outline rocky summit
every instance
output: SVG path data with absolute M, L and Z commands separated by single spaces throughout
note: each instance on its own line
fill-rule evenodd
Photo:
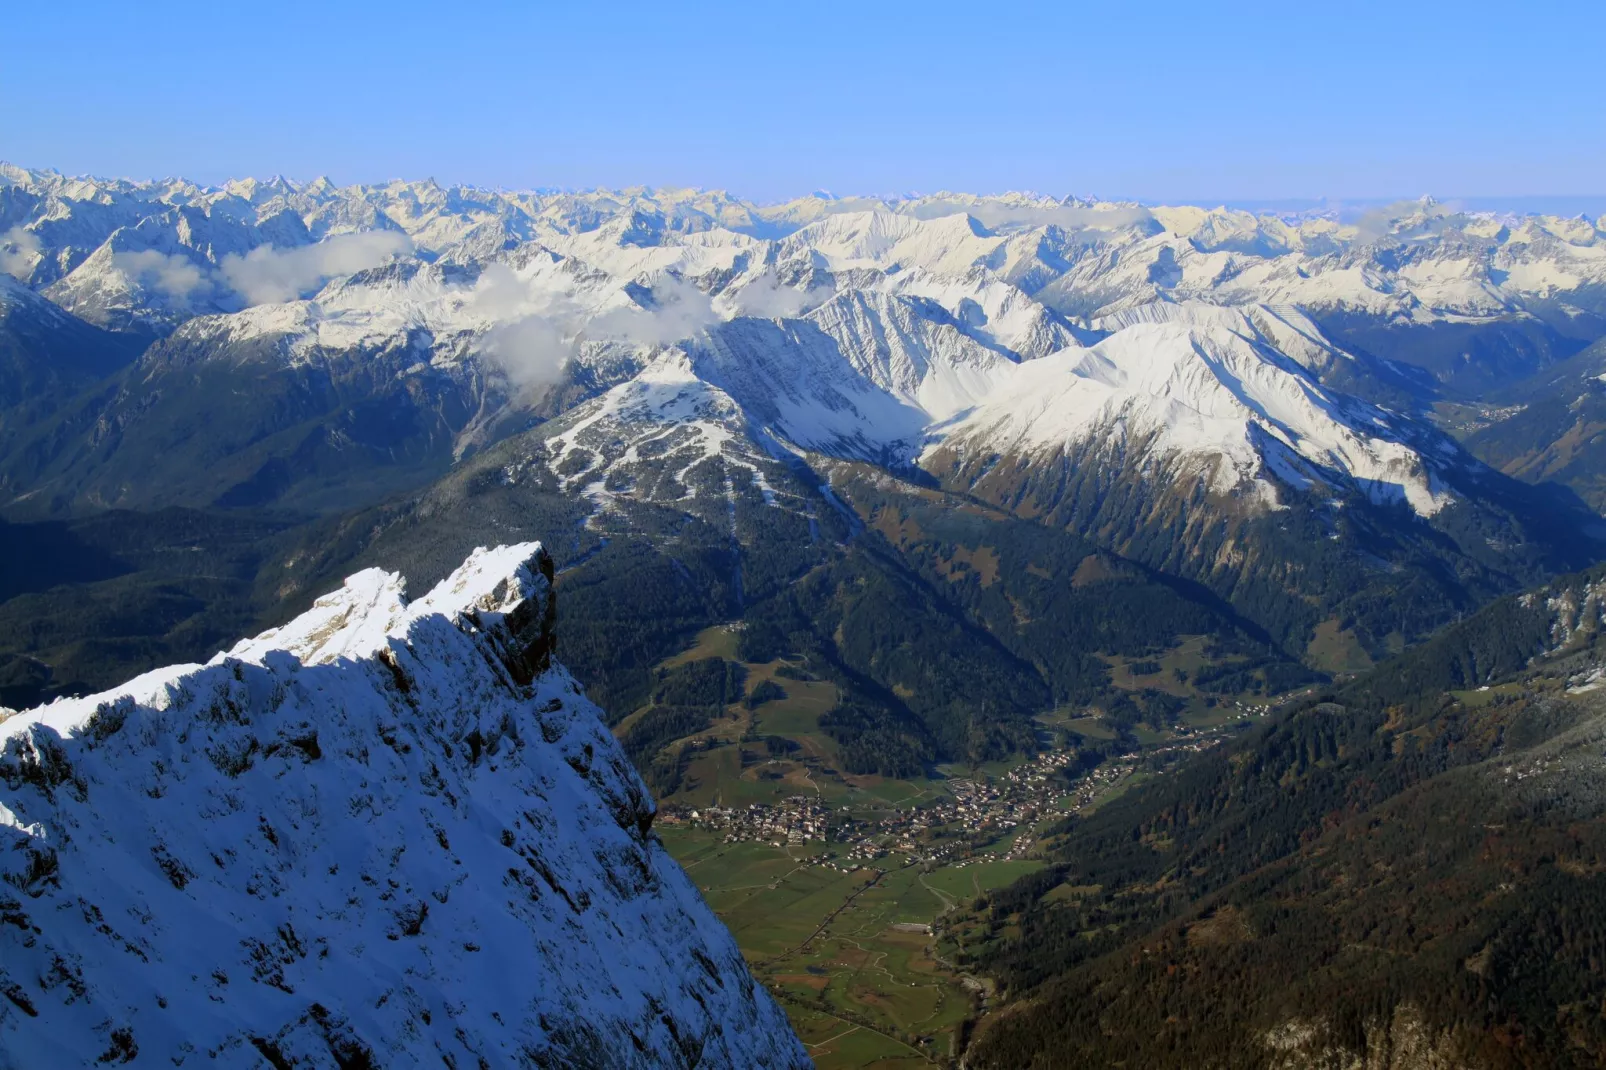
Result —
M 554 660 L 552 563 L 538 543 L 479 550 L 422 598 L 409 602 L 401 576 L 373 569 L 356 574 L 305 613 L 208 661 L 152 671 L 108 692 L 14 713 L 0 723 L 0 942 L 0 1063 L 13 1068 L 130 1062 L 204 1066 L 807 1066 L 808 1061 L 777 1006 L 750 975 L 730 936 L 653 834 L 654 802 L 580 687 Z

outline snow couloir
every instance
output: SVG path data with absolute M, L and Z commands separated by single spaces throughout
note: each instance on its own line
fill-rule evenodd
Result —
M 101 1061 L 184 1066 L 807 1066 L 809 1061 L 778 1007 L 753 979 L 728 933 L 650 831 L 655 804 L 574 679 L 555 662 L 551 559 L 534 543 L 476 552 L 426 596 L 409 604 L 400 575 L 367 569 L 296 619 L 200 664 L 157 670 L 100 695 L 61 701 L 0 720 L 0 1067 L 67 1066 Z

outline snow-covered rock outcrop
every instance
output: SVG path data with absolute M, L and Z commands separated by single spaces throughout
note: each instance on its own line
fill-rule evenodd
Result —
M 478 551 L 423 598 L 407 602 L 402 577 L 370 568 L 296 619 L 200 664 L 160 669 L 103 694 L 59 702 L 0 720 L 0 1066 L 19 1068 L 92 1064 L 333 1067 L 804 1066 L 809 1062 L 779 1008 L 751 977 L 730 936 L 650 831 L 655 804 L 574 679 L 555 662 L 550 560 L 536 543 Z

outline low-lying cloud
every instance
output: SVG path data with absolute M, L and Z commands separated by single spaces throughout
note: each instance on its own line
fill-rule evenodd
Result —
M 585 326 L 586 337 L 593 340 L 618 341 L 642 345 L 667 344 L 695 337 L 723 319 L 713 306 L 712 299 L 693 284 L 678 277 L 666 275 L 655 281 L 646 297 L 646 303 L 612 309 L 592 318 Z
M 32 232 L 20 226 L 15 226 L 0 236 L 0 272 L 25 282 L 35 266 L 41 246 L 38 237 Z
M 538 390 L 556 383 L 562 376 L 574 353 L 578 339 L 556 321 L 537 315 L 529 315 L 492 328 L 487 334 L 482 344 L 483 352 L 503 368 L 512 382 L 525 390 Z
M 470 310 L 494 323 L 481 342 L 481 351 L 500 365 L 514 384 L 532 391 L 557 383 L 580 346 L 588 342 L 610 342 L 645 346 L 662 345 L 691 339 L 723 319 L 710 298 L 693 284 L 675 276 L 664 276 L 635 298 L 641 303 L 595 312 L 562 295 L 536 290 L 504 264 L 487 265 L 467 300 Z
M 781 319 L 794 317 L 827 298 L 832 291 L 826 286 L 804 290 L 783 285 L 772 274 L 765 274 L 761 278 L 737 291 L 729 297 L 727 303 L 735 315 L 766 319 Z
M 140 286 L 156 290 L 177 301 L 187 301 L 189 296 L 206 281 L 201 270 L 195 263 L 182 256 L 166 254 L 153 250 L 115 252 L 112 257 L 112 265 Z
M 505 264 L 495 263 L 485 266 L 467 300 L 469 310 L 495 324 L 482 340 L 481 350 L 498 364 L 518 387 L 536 391 L 554 383 L 561 377 L 577 346 L 583 310 L 561 295 L 536 291 Z
M 373 267 L 412 250 L 412 241 L 405 235 L 395 231 L 376 230 L 334 236 L 312 245 L 283 249 L 262 245 L 244 255 L 229 254 L 220 262 L 220 270 L 228 284 L 250 304 L 276 303 L 294 300 L 315 289 L 327 278 L 350 274 Z

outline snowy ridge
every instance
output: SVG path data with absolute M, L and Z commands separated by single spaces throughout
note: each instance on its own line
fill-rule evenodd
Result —
M 1177 323 L 1188 325 L 1218 326 L 1252 339 L 1269 350 L 1290 358 L 1308 371 L 1320 373 L 1340 361 L 1354 361 L 1353 357 L 1327 340 L 1313 321 L 1296 307 L 1288 305 L 1272 306 L 1260 305 L 1222 306 L 1200 301 L 1182 302 L 1153 302 L 1093 320 L 1089 325 L 1096 331 L 1114 333 L 1138 324 Z
M 705 457 L 722 456 L 763 481 L 762 464 L 752 459 L 769 442 L 824 454 L 896 465 L 920 464 L 942 450 L 967 455 L 1054 456 L 1084 446 L 1115 446 L 1161 463 L 1138 465 L 1147 478 L 1178 478 L 1181 471 L 1207 472 L 1218 494 L 1245 493 L 1249 501 L 1277 505 L 1280 494 L 1348 483 L 1378 503 L 1403 502 L 1420 516 L 1433 516 L 1454 498 L 1445 477 L 1465 463 L 1458 451 L 1418 425 L 1323 387 L 1316 374 L 1352 357 L 1326 342 L 1311 321 L 1292 310 L 1161 303 L 1095 321 L 1103 340 L 1088 348 L 1075 343 L 1032 361 L 984 343 L 925 299 L 873 292 L 843 292 L 797 320 L 736 319 L 710 331 L 694 345 L 667 350 L 631 380 L 560 418 L 547 442 L 550 464 L 568 486 L 605 505 L 610 486 L 650 448 L 654 456 L 675 452 L 677 473 L 667 485 L 679 488 L 686 472 Z
M 1277 503 L 1277 488 L 1266 476 L 1301 491 L 1339 477 L 1353 482 L 1377 502 L 1404 501 L 1420 516 L 1431 516 L 1451 501 L 1451 494 L 1421 455 L 1400 439 L 1384 412 L 1326 391 L 1295 362 L 1278 358 L 1250 317 L 1208 316 L 1195 318 L 1161 318 L 1127 327 L 1089 349 L 1075 349 L 1015 367 L 1013 376 L 972 411 L 936 431 L 926 454 L 944 448 L 962 455 L 1055 455 L 1088 444 L 1143 451 L 1158 462 L 1190 457 L 1211 474 L 1213 490 L 1226 494 L 1248 483 L 1267 502 Z
M 425 597 L 407 603 L 401 577 L 368 569 L 297 619 L 200 664 L 157 670 L 101 695 L 59 702 L 0 721 L 0 1002 L 0 1065 L 23 1067 L 137 1060 L 138 1064 L 247 1066 L 414 1065 L 804 1066 L 808 1061 L 778 1008 L 753 981 L 729 935 L 649 831 L 653 801 L 573 679 L 552 661 L 551 562 L 535 543 L 477 552 Z
M 1313 215 L 1286 219 L 1218 208 L 1155 207 L 1023 194 L 840 199 L 820 194 L 781 205 L 755 205 L 716 191 L 641 189 L 571 193 L 489 191 L 424 182 L 338 187 L 326 181 L 242 180 L 214 190 L 179 181 L 132 184 L 4 168 L 0 186 L 9 208 L 4 270 L 95 322 L 167 332 L 183 356 L 335 363 L 350 368 L 383 354 L 401 376 L 434 369 L 474 384 L 475 429 L 500 426 L 503 413 L 525 405 L 560 420 L 551 431 L 561 476 L 601 506 L 637 459 L 631 443 L 738 458 L 787 448 L 904 467 L 948 444 L 963 452 L 1039 456 L 1076 444 L 1135 443 L 1168 464 L 1137 467 L 1151 477 L 1208 469 L 1215 486 L 1272 502 L 1271 481 L 1298 490 L 1344 481 L 1429 516 L 1444 507 L 1461 455 L 1423 423 L 1345 399 L 1329 385 L 1416 382 L 1389 361 L 1333 344 L 1318 324 L 1355 315 L 1378 327 L 1497 323 L 1541 329 L 1544 315 L 1592 329 L 1606 320 L 1606 236 L 1596 221 L 1456 212 L 1427 200 L 1402 203 L 1351 223 Z M 667 373 L 712 416 L 687 418 L 684 404 L 658 410 Z M 575 384 L 558 412 L 538 405 L 552 385 Z M 631 425 L 617 451 L 602 449 L 604 427 Z M 678 501 L 677 475 L 666 481 L 653 495 Z M 653 441 L 652 423 L 676 438 Z
M 775 206 L 745 202 L 719 191 L 648 189 L 564 193 L 487 190 L 422 181 L 339 187 L 327 181 L 241 180 L 212 189 L 181 180 L 150 182 L 81 178 L 0 165 L 1 269 L 94 321 L 170 328 L 189 316 L 311 295 L 324 283 L 399 256 L 461 264 L 487 263 L 531 247 L 545 248 L 622 281 L 671 272 L 713 291 L 739 287 L 774 267 L 791 284 L 899 286 L 912 270 L 947 281 L 986 276 L 1063 315 L 1104 316 L 1158 300 L 1204 300 L 1222 304 L 1285 304 L 1417 323 L 1522 314 L 1531 303 L 1556 301 L 1599 312 L 1606 277 L 1606 239 L 1598 221 L 1545 216 L 1514 218 L 1454 211 L 1428 200 L 1404 203 L 1349 224 L 1317 215 L 1288 219 L 1222 208 L 1136 205 L 1013 194 L 986 196 L 946 193 L 903 199 L 810 197 Z

